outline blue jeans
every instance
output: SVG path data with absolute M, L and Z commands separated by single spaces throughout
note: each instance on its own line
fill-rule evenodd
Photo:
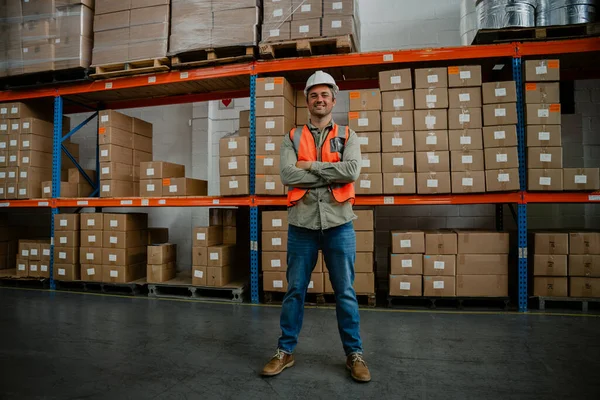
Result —
M 311 230 L 290 225 L 288 232 L 287 272 L 288 290 L 283 300 L 280 322 L 282 334 L 279 339 L 278 348 L 287 353 L 293 353 L 298 341 L 298 337 L 303 323 L 305 297 L 312 272 L 316 264 L 318 256 L 318 249 L 322 250 L 336 299 L 336 310 L 339 332 L 346 355 L 354 353 L 362 353 L 362 345 L 359 329 L 360 322 L 358 304 L 353 286 L 355 274 L 354 267 L 356 256 L 356 238 L 352 222 L 326 230 Z

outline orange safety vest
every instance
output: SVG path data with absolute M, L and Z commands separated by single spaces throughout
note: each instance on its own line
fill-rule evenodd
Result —
M 322 146 L 321 151 L 321 161 L 334 163 L 342 161 L 342 156 L 345 145 L 349 137 L 349 128 L 334 124 Z M 290 131 L 290 138 L 294 146 L 297 156 L 298 161 L 317 161 L 317 149 L 314 138 L 307 125 L 305 125 L 301 128 L 295 128 Z M 348 183 L 344 184 L 332 184 L 328 187 L 337 202 L 342 203 L 349 201 L 354 205 L 355 193 L 354 183 Z M 288 190 L 288 207 L 292 207 L 306 195 L 309 190 L 295 187 Z

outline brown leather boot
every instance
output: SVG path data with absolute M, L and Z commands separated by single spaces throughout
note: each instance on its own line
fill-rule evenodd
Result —
M 350 370 L 353 379 L 358 382 L 369 382 L 371 379 L 371 375 L 366 363 L 363 358 L 362 354 L 358 353 L 354 353 L 347 356 L 346 366 L 348 370 Z
M 288 354 L 284 352 L 279 349 L 278 348 L 276 353 L 270 361 L 266 364 L 261 373 L 262 376 L 275 376 L 281 373 L 285 369 L 294 366 L 294 358 L 292 354 Z

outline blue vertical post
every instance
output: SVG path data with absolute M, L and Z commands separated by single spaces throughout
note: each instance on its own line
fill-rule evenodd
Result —
M 251 274 L 250 279 L 251 297 L 251 301 L 254 305 L 259 303 L 259 268 L 258 237 L 258 207 L 252 205 L 250 208 L 250 254 Z M 256 96 L 256 74 L 250 75 L 250 194 L 255 195 L 256 159 L 256 129 L 255 118 Z
M 527 311 L 528 287 L 528 261 L 527 224 L 527 204 L 519 204 L 517 217 L 518 231 L 518 299 L 519 311 L 523 312 Z M 513 59 L 513 78 L 516 84 L 517 102 L 517 113 L 518 119 L 517 128 L 519 167 L 519 173 L 520 191 L 526 191 L 527 186 L 526 166 L 525 129 L 524 100 L 523 90 L 524 84 L 522 77 L 522 59 L 516 55 Z
M 250 194 L 253 195 L 255 194 L 255 181 L 256 175 L 255 171 L 256 159 L 256 123 L 255 119 L 256 103 L 256 75 L 252 74 L 250 77 Z
M 57 96 L 54 101 L 54 112 L 53 151 L 52 174 L 52 198 L 54 199 L 60 197 L 61 167 L 61 158 L 62 130 L 63 108 L 63 101 L 61 97 Z M 51 208 L 51 245 L 49 270 L 50 278 L 50 289 L 55 290 L 54 273 L 54 218 L 59 212 L 58 208 Z

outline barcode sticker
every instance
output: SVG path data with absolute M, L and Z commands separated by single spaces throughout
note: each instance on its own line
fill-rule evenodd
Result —
M 434 269 L 445 269 L 445 262 L 441 261 L 435 261 L 434 264 Z
M 181 72 L 180 75 L 180 79 L 187 79 L 189 77 L 189 73 L 187 72 Z
M 64 227 L 66 227 L 68 225 L 68 221 L 65 219 L 61 219 L 59 222 L 59 226 Z
M 428 115 L 430 116 L 426 116 L 425 121 L 426 126 L 430 129 L 434 127 L 435 127 L 437 120 L 436 116 L 434 116 Z
M 41 265 L 40 268 L 41 272 L 47 272 L 48 270 L 48 266 L 46 265 Z
M 309 25 L 301 25 L 299 28 L 299 32 L 302 33 L 308 33 L 309 31 Z
M 505 117 L 506 115 L 506 109 L 504 108 L 498 108 L 494 110 L 495 112 L 495 117 Z
M 104 157 L 108 157 L 108 150 L 101 150 L 101 156 Z
M 65 252 L 59 252 L 59 259 L 63 259 L 63 260 L 67 258 L 67 253 Z
M 111 270 L 110 273 L 110 277 L 113 278 L 117 278 L 119 274 L 118 275 L 118 271 L 114 270 Z
M 204 233 L 197 233 L 197 240 L 201 241 L 205 241 L 206 239 L 206 234 Z
M 427 187 L 432 188 L 437 188 L 438 186 L 438 180 L 436 179 L 428 179 L 427 182 Z
M 462 102 L 469 102 L 470 100 L 470 94 L 468 93 L 463 93 L 459 94 L 459 101 Z
M 428 163 L 431 164 L 439 164 L 439 155 L 428 155 Z
M 403 124 L 403 118 L 401 117 L 392 117 L 392 121 L 391 121 L 393 126 L 402 126 Z
M 369 119 L 367 118 L 359 118 L 358 121 L 358 126 L 362 127 L 370 125 L 369 124 Z
M 229 189 L 237 189 L 239 187 L 238 182 L 239 181 L 229 181 L 229 185 L 228 183 Z
M 460 79 L 470 79 L 471 77 L 471 72 L 469 71 L 460 71 Z
M 273 37 L 279 37 L 280 35 L 280 30 L 278 29 L 272 29 L 268 32 L 270 32 L 270 36 Z
M 28 257 L 29 255 L 29 250 L 25 249 L 24 248 L 21 252 L 21 256 L 24 257 Z
M 473 162 L 473 156 L 471 155 L 464 155 L 460 158 L 462 158 L 462 163 L 465 164 L 472 164 Z
M 61 268 L 59 268 L 58 271 L 58 275 L 61 276 L 65 276 L 66 274 L 66 270 Z
M 30 271 L 35 272 L 37 272 L 38 268 L 37 265 L 30 265 Z
M 265 101 L 264 104 L 264 108 L 267 109 L 274 109 L 274 102 L 272 101 Z
M 230 170 L 234 170 L 238 168 L 238 164 L 237 161 L 230 161 L 228 164 L 228 169 Z
M 111 262 L 115 262 L 117 261 L 117 257 L 116 254 L 109 254 L 109 261 Z
M 436 103 L 437 101 L 437 95 L 426 95 L 426 103 Z
M 271 267 L 274 268 L 280 268 L 281 266 L 281 261 L 278 259 L 273 259 L 275 260 L 271 260 Z
M 279 17 L 283 16 L 283 9 L 275 9 L 273 12 L 273 16 L 275 17 Z
M 37 256 L 38 254 L 38 250 L 36 249 L 32 249 L 31 248 L 30 253 L 33 256 Z
M 549 116 L 549 109 L 545 109 L 546 108 L 542 109 L 538 109 L 538 117 L 541 118 L 548 118 Z
M 59 243 L 62 244 L 67 244 L 67 237 L 60 237 L 59 239 Z
M 195 270 L 197 271 L 194 271 L 194 276 L 198 278 L 203 278 L 203 271 L 199 270 Z
M 543 141 L 549 141 L 550 139 L 550 132 L 538 132 L 538 140 Z
M 536 69 L 536 75 L 542 75 L 547 74 L 547 66 L 543 65 L 541 66 L 537 66 Z
M 364 168 L 370 168 L 371 165 L 370 160 L 371 159 L 363 158 L 362 161 L 361 166 Z
M 230 140 L 228 143 L 228 149 L 233 150 L 238 148 L 238 145 L 236 141 L 234 140 Z M 152 174 L 153 176 L 153 173 Z
M 473 178 L 462 178 L 462 186 L 472 187 L 473 185 Z
M 95 226 L 95 220 L 93 219 L 88 219 L 87 221 L 87 225 L 88 227 L 91 226 Z
M 95 268 L 88 268 L 87 271 L 87 275 L 90 276 L 95 275 Z M 92 258 L 87 258 L 90 260 L 93 260 L 93 254 L 88 253 L 88 257 L 89 257 L 91 254 Z
M 50 256 L 50 249 L 43 249 L 42 254 L 44 256 Z
M 461 123 L 461 124 L 470 122 L 470 114 L 462 113 L 460 114 L 459 115 L 459 123 Z
M 273 91 L 275 88 L 275 84 L 272 82 L 267 82 L 269 83 L 265 83 L 264 88 L 265 91 Z
M 428 83 L 438 83 L 439 81 L 438 75 L 428 75 L 427 79 Z
M 371 181 L 369 180 L 361 180 L 360 183 L 360 188 L 371 188 Z
M 272 246 L 281 246 L 282 244 L 282 239 L 280 238 L 272 238 Z
M 587 184 L 587 176 L 585 175 L 575 175 L 574 179 L 574 183 L 579 184 Z
M 394 61 L 394 55 L 392 54 L 384 54 L 383 57 L 383 61 L 385 62 L 389 62 Z M 393 81 L 392 84 L 395 84 Z M 399 80 L 398 83 L 400 83 Z M 398 78 L 400 78 L 399 76 Z
M 436 289 L 444 289 L 444 281 L 434 281 L 433 284 L 433 288 Z
M 274 129 L 276 124 L 275 125 L 275 121 L 271 120 L 265 122 L 265 128 L 268 129 Z
M 401 76 L 391 76 L 390 79 L 390 83 L 393 85 L 400 84 L 402 83 L 401 78 Z
M 332 5 L 332 9 L 335 10 L 342 10 L 343 8 L 343 2 L 333 2 Z
M 301 6 L 301 12 L 311 12 L 311 4 L 306 4 Z
M 265 146 L 265 151 L 275 151 L 275 144 L 273 143 L 266 143 Z
M 393 102 L 393 107 L 396 108 L 403 108 L 404 106 L 404 99 L 394 99 Z
M 510 180 L 510 175 L 505 173 L 499 173 L 498 176 L 498 182 L 509 182 Z
M 283 288 L 283 281 L 281 280 L 274 280 L 273 283 L 273 287 L 276 288 Z
M 91 243 L 95 243 L 96 241 L 96 236 L 94 235 L 89 235 L 88 238 L 88 242 Z
M 507 94 L 506 88 L 496 88 L 495 91 L 495 97 L 505 97 Z
M 460 144 L 463 145 L 470 145 L 472 143 L 471 138 L 470 136 L 461 136 L 460 139 Z
M 404 186 L 404 178 L 393 178 L 393 185 L 396 186 L 400 186 L 400 187 Z
M 105 175 L 110 173 L 110 167 L 102 167 L 101 172 L 104 176 Z
M 110 244 L 117 244 L 118 242 L 118 238 L 115 236 L 110 236 L 109 239 Z
M 342 21 L 340 20 L 332 20 L 331 24 L 331 28 L 342 28 Z
M 18 194 L 22 196 L 27 194 L 27 189 L 21 188 L 20 190 L 19 188 Z
M 23 271 L 27 270 L 26 269 L 25 265 L 23 264 L 18 264 L 18 270 Z
M 400 290 L 410 290 L 411 288 L 411 283 L 409 282 L 400 282 Z
M 276 187 L 275 182 L 265 182 L 265 189 L 268 190 L 275 190 Z
M 272 227 L 282 227 L 282 219 L 272 219 Z
M 169 192 L 172 193 L 176 193 L 178 190 L 178 186 L 176 185 L 170 185 L 169 188 Z
M 146 175 L 150 176 L 154 176 L 155 175 L 155 171 L 154 168 L 147 168 L 146 173 Z
M 551 184 L 551 177 L 540 177 L 539 182 L 540 185 L 543 186 L 550 186 Z
M 495 131 L 494 134 L 494 139 L 497 140 L 501 140 L 506 139 L 506 132 L 504 131 Z
M 540 161 L 543 162 L 552 162 L 552 154 L 546 153 L 541 153 L 540 156 Z
M 496 162 L 501 163 L 503 163 L 508 162 L 508 158 L 507 154 L 496 154 Z
M 266 166 L 274 166 L 274 158 L 268 157 L 263 160 L 263 165 Z
M 394 157 L 393 160 L 393 165 L 396 166 L 403 166 L 404 164 L 404 158 L 402 157 Z
M 401 138 L 392 138 L 392 146 L 397 147 L 401 147 L 403 144 L 403 139 Z
M 214 252 L 210 253 L 210 260 L 219 260 L 219 253 L 217 252 Z
M 362 145 L 368 145 L 369 143 L 369 138 L 367 137 L 360 137 L 359 135 L 358 140 L 359 144 Z
M 411 240 L 401 240 L 400 243 L 401 248 L 410 248 L 411 246 Z
M 115 228 L 118 227 L 118 220 L 110 220 L 109 225 L 111 228 Z
M 155 190 L 155 185 L 153 184 L 147 184 L 146 186 L 146 190 L 149 192 L 154 192 Z
M 402 267 L 405 268 L 412 268 L 413 264 L 411 259 L 407 259 L 409 260 L 402 260 Z

